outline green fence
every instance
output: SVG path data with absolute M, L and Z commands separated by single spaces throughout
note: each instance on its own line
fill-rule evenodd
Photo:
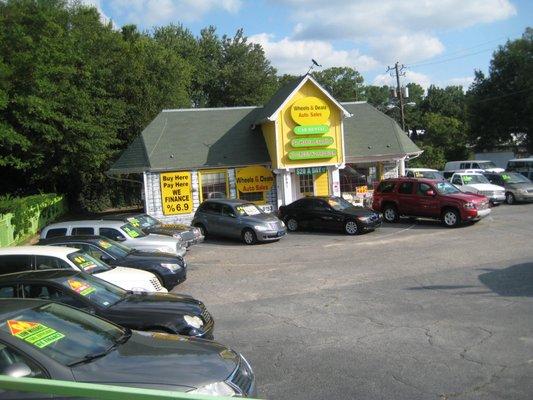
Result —
M 0 199 L 0 247 L 15 245 L 23 242 L 36 233 L 45 226 L 67 211 L 67 204 L 64 197 L 53 194 L 41 194 L 20 198 L 6 198 Z
M 66 381 L 42 379 L 30 378 L 16 378 L 0 375 L 0 389 L 5 390 L 42 393 L 62 396 L 91 398 L 105 400 L 209 400 L 229 400 L 233 398 L 225 397 L 216 397 L 205 395 L 197 395 L 184 393 L 159 390 L 134 388 L 117 386 L 94 384 Z M 1 390 L 0 391 L 0 398 L 2 397 Z

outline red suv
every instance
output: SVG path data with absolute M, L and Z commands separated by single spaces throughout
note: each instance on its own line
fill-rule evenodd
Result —
M 485 196 L 463 193 L 446 181 L 402 177 L 402 178 L 389 179 L 382 181 L 374 192 L 372 209 L 383 213 L 384 220 L 388 222 L 397 222 L 400 216 L 424 217 L 440 219 L 447 227 L 454 227 L 465 221 L 476 221 L 490 214 L 489 201 Z

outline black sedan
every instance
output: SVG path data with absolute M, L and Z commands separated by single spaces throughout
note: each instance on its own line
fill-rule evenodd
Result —
M 44 378 L 164 390 L 202 395 L 255 396 L 255 380 L 253 372 L 242 355 L 222 345 L 212 341 L 160 333 L 132 331 L 76 309 L 52 302 L 37 300 L 0 300 L 0 374 L 17 378 L 24 377 Z M 14 391 L 2 392 L 2 398 L 27 398 L 32 396 Z
M 146 252 L 135 250 L 122 244 L 101 236 L 64 236 L 48 239 L 41 239 L 38 244 L 43 245 L 61 246 L 81 249 L 83 252 L 112 266 L 120 266 L 145 270 L 154 274 L 159 280 L 162 286 L 169 290 L 178 284 L 186 280 L 187 269 L 187 265 L 184 259 L 177 255 L 165 253 Z
M 340 230 L 349 235 L 355 235 L 367 231 L 373 230 L 381 225 L 382 221 L 382 215 L 367 208 L 357 207 L 348 202 L 342 198 L 333 196 L 314 197 L 308 197 L 300 199 L 286 206 L 279 207 L 279 216 L 285 223 L 289 231 L 295 231 L 299 229 L 313 228 L 327 230 Z
M 186 295 L 182 295 L 162 293 L 141 293 L 129 292 L 91 275 L 71 270 L 44 270 L 11 274 L 0 276 L 0 298 L 39 298 L 58 302 L 72 306 L 109 320 L 120 325 L 137 330 L 148 330 L 207 338 L 213 338 L 214 321 L 202 302 Z

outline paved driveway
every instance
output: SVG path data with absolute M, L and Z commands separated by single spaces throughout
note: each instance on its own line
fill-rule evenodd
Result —
M 244 353 L 256 372 L 260 397 L 281 399 L 533 399 L 533 205 L 503 206 L 494 209 L 491 216 L 475 225 L 449 230 L 432 221 L 408 222 L 384 226 L 378 231 L 353 238 L 341 234 L 301 233 L 291 234 L 279 242 L 248 247 L 232 241 L 210 240 L 193 248 L 187 256 L 191 267 L 188 280 L 175 291 L 191 294 L 204 301 L 216 318 L 216 339 Z

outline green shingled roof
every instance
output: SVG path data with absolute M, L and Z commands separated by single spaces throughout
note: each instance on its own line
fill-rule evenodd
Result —
M 113 174 L 136 173 L 146 171 L 182 170 L 201 168 L 214 168 L 224 166 L 239 166 L 257 164 L 270 164 L 270 159 L 260 127 L 253 124 L 269 112 L 262 107 L 237 107 L 233 108 L 165 110 L 158 115 L 144 130 L 140 136 L 125 150 L 109 171 Z M 422 152 L 407 136 L 396 122 L 367 103 L 342 103 L 343 107 L 354 116 L 344 119 L 344 132 L 347 161 L 351 158 L 367 158 L 413 154 Z
M 407 135 L 395 121 L 366 102 L 354 102 L 352 103 L 341 103 L 343 107 L 353 115 L 351 118 L 344 118 L 344 132 L 346 155 L 347 159 L 364 157 L 369 158 L 384 156 L 392 156 L 414 154 L 422 152 L 410 139 Z

